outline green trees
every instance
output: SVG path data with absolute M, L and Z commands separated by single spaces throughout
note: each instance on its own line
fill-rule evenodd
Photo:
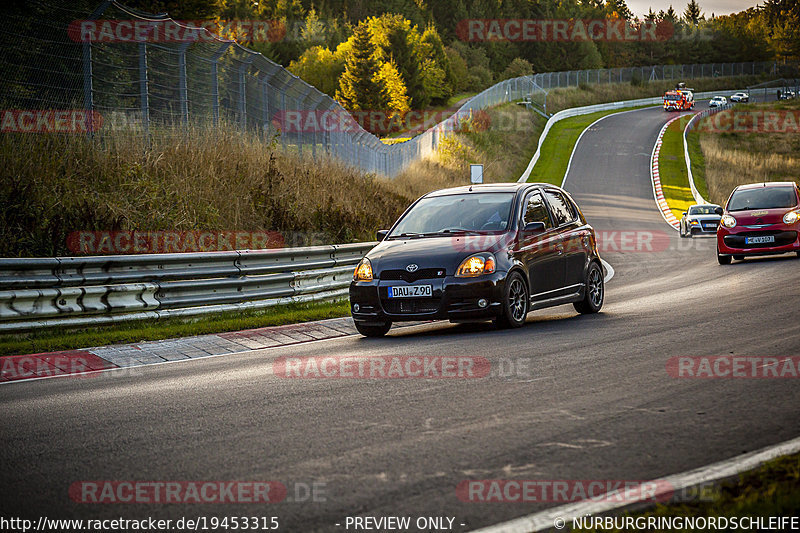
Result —
M 339 85 L 338 81 L 345 69 L 345 53 L 333 52 L 322 46 L 315 46 L 306 50 L 299 59 L 291 62 L 288 66 L 288 70 L 323 92 L 329 95 L 334 95 Z
M 539 72 L 688 63 L 710 63 L 800 59 L 800 3 L 796 0 L 764 0 L 763 5 L 726 16 L 705 17 L 701 0 L 683 0 L 656 13 L 650 10 L 641 20 L 634 15 L 624 0 L 313 0 L 128 0 L 128 4 L 150 11 L 168 11 L 179 19 L 256 19 L 278 21 L 286 26 L 284 39 L 245 43 L 251 48 L 286 66 L 289 70 L 352 109 L 371 109 L 382 106 L 398 115 L 410 108 L 420 109 L 443 105 L 453 94 L 479 91 L 502 79 Z M 635 30 L 641 24 L 659 23 L 659 39 L 642 41 L 607 39 L 589 40 L 537 39 L 521 40 L 505 39 L 467 40 L 463 26 L 469 21 L 566 21 L 579 19 L 624 20 Z
M 345 69 L 339 80 L 336 98 L 349 111 L 385 111 L 385 119 L 395 118 L 402 115 L 409 110 L 409 100 L 403 78 L 392 60 L 384 60 L 373 41 L 373 36 L 368 24 L 362 23 L 357 26 L 351 39 L 349 53 L 346 60 Z M 366 120 L 361 125 L 373 133 L 385 133 L 385 121 Z
M 339 80 L 339 86 L 336 92 L 336 98 L 346 108 L 350 110 L 372 110 L 383 109 L 388 100 L 386 85 L 380 81 L 379 72 L 382 65 L 376 54 L 376 48 L 371 39 L 371 33 L 369 27 L 365 24 L 360 24 L 355 28 L 352 38 L 351 49 L 345 65 L 345 69 Z
M 696 27 L 699 24 L 700 20 L 704 18 L 699 5 L 696 0 L 690 0 L 684 12 L 684 18 L 686 22 Z
M 504 71 L 502 75 L 502 79 L 508 79 L 522 76 L 533 75 L 533 67 L 527 60 L 520 58 L 515 58 Z

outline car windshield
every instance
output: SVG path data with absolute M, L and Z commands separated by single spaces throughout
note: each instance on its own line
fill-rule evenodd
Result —
M 679 100 L 679 96 L 675 95 L 666 95 L 664 100 L 673 101 Z
M 797 205 L 797 198 L 794 188 L 790 186 L 783 187 L 764 187 L 756 189 L 744 189 L 735 191 L 730 200 L 728 206 L 728 211 L 735 211 L 760 209 L 790 208 Z
M 515 193 L 470 193 L 428 197 L 420 200 L 399 222 L 388 237 L 413 237 L 446 235 L 454 233 L 473 232 L 502 231 L 508 227 L 512 204 Z
M 711 215 L 715 214 L 715 210 L 716 206 L 694 206 L 690 208 L 689 213 L 691 215 Z

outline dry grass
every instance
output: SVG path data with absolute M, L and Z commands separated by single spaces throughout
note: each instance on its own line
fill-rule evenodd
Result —
M 700 132 L 700 145 L 705 161 L 706 180 L 711 202 L 724 203 L 734 187 L 741 184 L 765 181 L 796 181 L 800 184 L 800 136 L 796 132 L 776 133 L 710 133 L 701 122 L 698 128 Z M 778 104 L 756 104 L 742 108 L 771 109 L 800 109 L 800 103 L 797 100 Z
M 68 232 L 79 230 L 265 230 L 313 234 L 318 241 L 341 242 L 373 239 L 375 229 L 388 225 L 409 203 L 385 180 L 356 171 L 333 161 L 315 161 L 281 153 L 280 148 L 235 132 L 196 130 L 184 135 L 165 136 L 146 147 L 135 137 L 106 136 L 99 142 L 80 137 L 33 135 L 4 135 L 0 141 L 0 154 L 5 163 L 0 174 L 0 256 L 38 256 L 65 255 Z
M 94 142 L 82 136 L 35 135 L 5 135 L 0 138 L 0 155 L 5 163 L 0 172 L 0 256 L 42 256 L 71 255 L 65 244 L 69 232 L 85 230 L 216 230 L 225 231 L 272 230 L 292 236 L 284 241 L 297 245 L 373 240 L 377 229 L 389 227 L 409 203 L 427 191 L 469 182 L 468 161 L 485 163 L 487 181 L 506 181 L 515 175 L 514 163 L 527 163 L 533 121 L 531 112 L 512 105 L 488 113 L 498 127 L 463 132 L 453 137 L 434 158 L 416 163 L 394 181 L 370 175 L 328 159 L 284 153 L 279 145 L 226 128 L 219 130 L 197 128 L 187 133 L 158 135 L 146 146 L 140 136 L 110 132 Z M 520 115 L 521 126 L 509 129 L 500 119 L 506 114 Z

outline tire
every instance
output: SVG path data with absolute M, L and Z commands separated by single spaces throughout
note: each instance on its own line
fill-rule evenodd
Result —
M 745 256 L 743 255 L 734 255 L 733 258 L 735 260 L 740 261 L 744 260 Z
M 800 258 L 800 251 L 799 251 L 797 252 L 796 253 L 797 257 Z
M 718 263 L 721 265 L 727 265 L 731 264 L 732 258 L 730 255 L 720 255 L 718 248 L 717 249 L 717 255 Z
M 573 304 L 574 308 L 581 314 L 590 314 L 597 313 L 602 307 L 604 300 L 604 281 L 602 268 L 595 262 L 591 263 L 587 272 L 585 294 L 584 299 Z
M 684 229 L 685 227 L 683 223 L 681 221 L 679 228 L 679 234 L 681 238 L 686 238 L 687 236 Z
M 512 328 L 517 328 L 523 326 L 529 309 L 529 295 L 527 286 L 521 275 L 517 272 L 512 272 L 506 280 L 504 294 L 502 309 L 502 314 L 495 319 L 495 324 L 499 329 Z
M 381 337 L 385 336 L 390 329 L 392 325 L 391 320 L 385 323 L 377 326 L 360 324 L 358 321 L 354 322 L 354 323 L 357 330 L 360 334 L 366 337 L 374 338 Z

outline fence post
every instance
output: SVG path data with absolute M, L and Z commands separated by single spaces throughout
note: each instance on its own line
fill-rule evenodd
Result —
M 147 50 L 147 46 L 145 42 L 141 42 L 139 45 L 139 70 L 140 106 L 142 114 L 142 124 L 145 136 L 149 138 L 149 106 L 147 60 L 146 56 Z
M 268 83 L 267 85 L 268 75 L 264 74 L 258 79 L 261 90 L 260 92 L 262 109 L 262 130 L 265 136 L 267 134 L 269 121 L 268 104 Z
M 313 123 L 315 124 L 311 145 L 312 157 L 316 161 L 316 152 L 318 133 L 321 127 L 320 122 L 320 113 L 318 112 L 320 107 L 324 101 L 321 94 L 317 93 L 318 94 L 317 98 L 310 98 L 311 105 L 308 107 L 315 115 Z M 310 96 L 313 96 L 313 90 Z
M 308 84 L 297 100 L 298 110 L 299 111 L 306 108 L 306 100 L 310 97 L 312 93 L 314 88 Z M 301 156 L 303 152 L 303 144 L 305 133 L 302 126 L 298 128 L 297 137 L 298 152 Z
M 212 93 L 212 118 L 215 128 L 219 123 L 219 98 L 218 75 L 218 61 L 221 57 L 225 53 L 232 43 L 233 42 L 225 42 L 216 53 L 212 56 L 211 71 Z
M 91 40 L 87 40 L 82 45 L 83 88 L 84 92 L 84 106 L 87 136 L 92 137 L 94 132 L 94 123 L 93 82 Z M 97 20 L 112 2 L 111 0 L 106 0 L 91 13 L 87 20 Z
M 91 41 L 82 43 L 83 82 L 84 98 L 84 106 L 87 136 L 92 137 L 94 128 L 93 111 L 94 106 L 93 101 L 92 66 Z
M 239 111 L 239 117 L 242 130 L 246 132 L 247 126 L 246 92 L 246 73 L 247 69 L 257 56 L 257 54 L 253 53 L 248 58 L 240 64 L 238 71 L 239 93 L 238 97 Z
M 186 69 L 186 51 L 192 43 L 190 42 L 186 42 L 181 45 L 179 49 L 179 95 L 181 114 L 184 125 L 188 124 L 188 95 Z
M 281 108 L 286 116 L 287 111 L 286 106 L 286 93 L 282 89 L 281 94 Z M 285 127 L 281 132 L 281 141 L 284 153 L 287 149 L 286 134 Z

